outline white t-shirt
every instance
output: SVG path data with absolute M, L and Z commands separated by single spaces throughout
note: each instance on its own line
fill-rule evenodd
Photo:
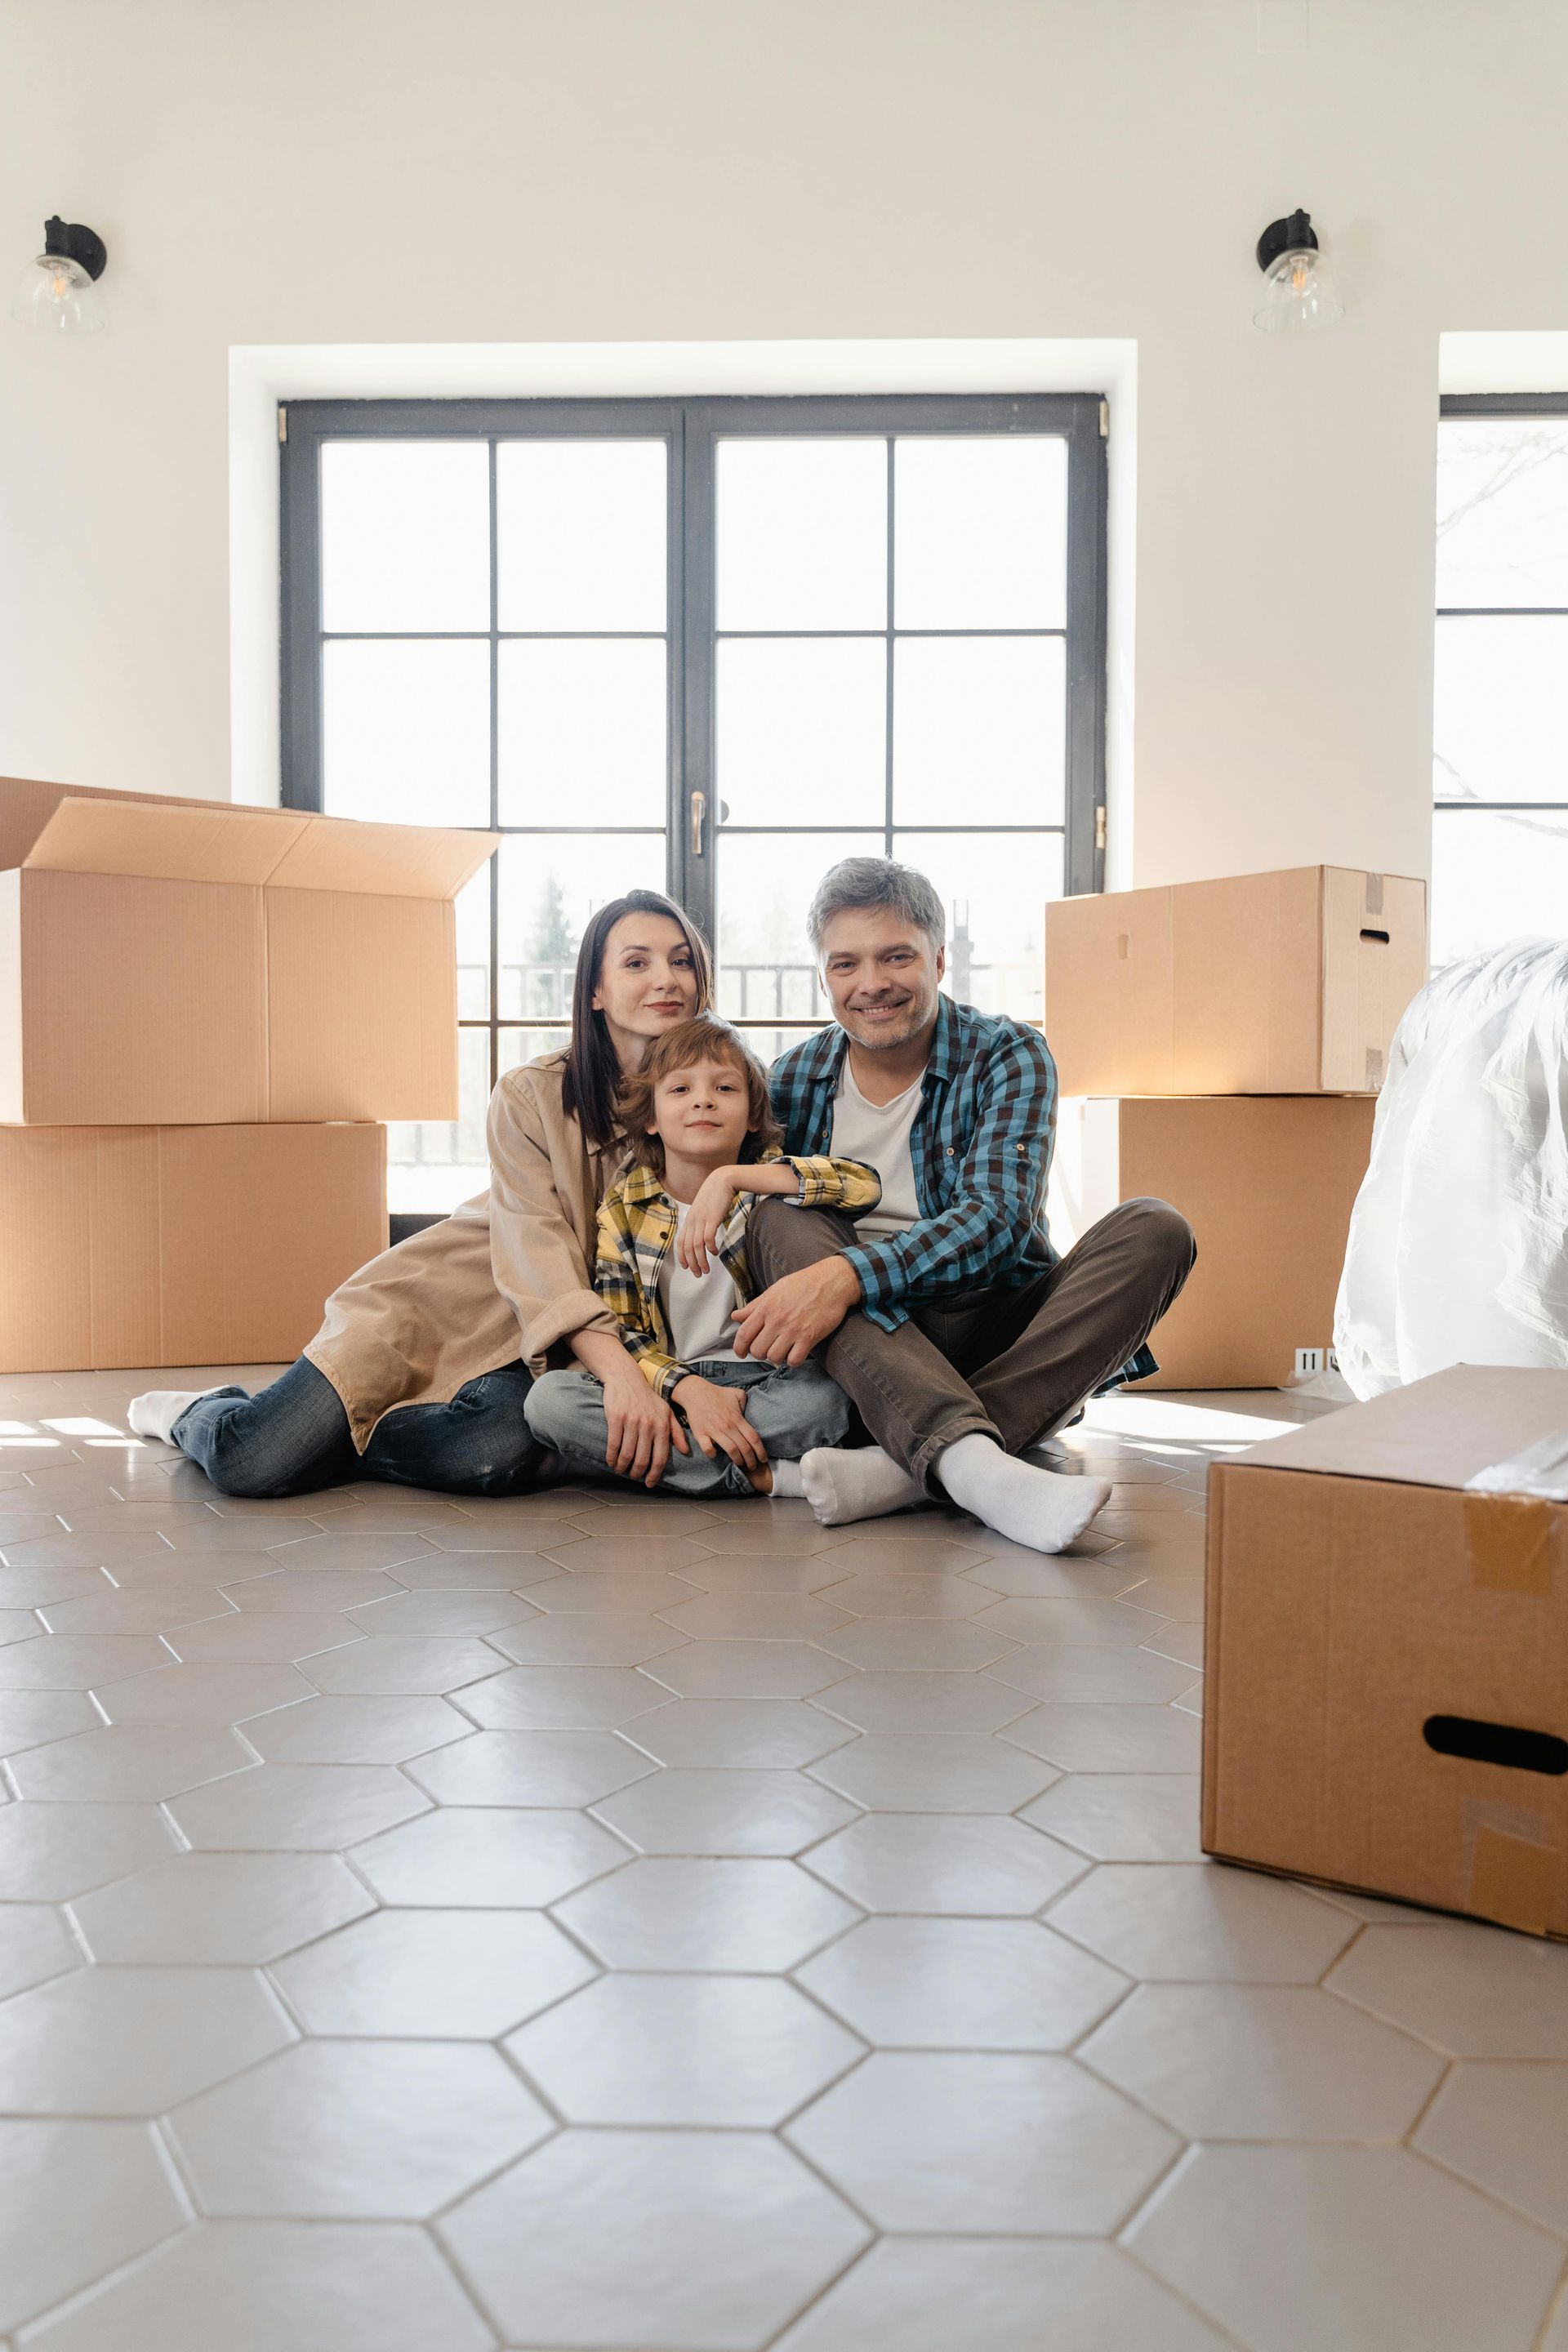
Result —
M 832 1157 L 857 1160 L 876 1169 L 881 1179 L 881 1198 L 876 1209 L 856 1220 L 858 1232 L 873 1238 L 900 1234 L 922 1216 L 916 1192 L 910 1134 L 923 1096 L 923 1075 L 887 1104 L 874 1105 L 862 1094 L 852 1075 L 849 1054 L 846 1051 L 834 1106 L 830 1146 Z
M 710 1252 L 707 1275 L 692 1276 L 679 1264 L 673 1240 L 658 1274 L 661 1300 L 677 1357 L 686 1365 L 711 1360 L 736 1360 L 734 1345 L 737 1297 L 734 1278 L 721 1260 Z M 677 1203 L 677 1238 L 689 1215 L 688 1204 Z

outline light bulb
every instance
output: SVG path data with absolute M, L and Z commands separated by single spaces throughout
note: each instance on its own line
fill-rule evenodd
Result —
M 102 331 L 108 322 L 97 284 L 107 258 L 102 242 L 89 228 L 67 224 L 55 215 L 46 224 L 45 247 L 23 272 L 11 305 L 12 319 L 30 330 L 60 333 L 89 333 Z

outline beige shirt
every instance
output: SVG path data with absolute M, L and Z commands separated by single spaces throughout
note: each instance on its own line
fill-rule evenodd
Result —
M 303 1351 L 335 1388 L 347 1412 L 354 1445 L 362 1454 L 379 1420 L 396 1405 L 448 1402 L 468 1381 L 521 1359 L 536 1373 L 544 1370 L 550 1349 L 579 1330 L 593 1328 L 616 1337 L 617 1322 L 592 1287 L 597 1205 L 620 1165 L 620 1151 L 595 1152 L 561 1105 L 564 1055 L 557 1053 L 504 1075 L 491 1098 L 488 1116 L 490 1187 L 445 1219 L 370 1261 L 331 1296 L 321 1329 Z

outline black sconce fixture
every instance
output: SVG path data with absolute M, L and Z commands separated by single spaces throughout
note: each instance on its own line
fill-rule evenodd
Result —
M 1268 331 L 1302 331 L 1317 330 L 1337 323 L 1344 315 L 1344 305 L 1322 261 L 1309 213 L 1300 209 L 1269 224 L 1257 243 L 1256 259 L 1267 280 L 1267 289 L 1254 315 L 1254 325 Z
M 107 263 L 107 247 L 93 230 L 54 215 L 46 222 L 44 247 L 24 272 L 11 306 L 11 317 L 28 329 L 66 333 L 99 332 L 109 323 L 96 286 Z

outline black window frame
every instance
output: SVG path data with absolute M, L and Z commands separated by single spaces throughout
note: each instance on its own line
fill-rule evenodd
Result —
M 1568 393 L 1442 394 L 1439 404 L 1439 423 L 1468 417 L 1568 418 Z M 1434 776 L 1432 802 L 1435 828 L 1438 814 L 1491 813 L 1549 814 L 1568 817 L 1568 796 L 1555 801 L 1487 799 L 1464 800 L 1438 795 Z M 1545 606 L 1445 606 L 1435 602 L 1435 625 L 1448 620 L 1554 617 L 1568 621 L 1568 604 Z
M 1107 405 L 1100 393 L 1037 394 L 876 394 L 642 398 L 444 398 L 289 401 L 280 404 L 280 723 L 282 804 L 316 812 L 322 806 L 322 645 L 321 583 L 321 453 L 324 442 L 354 438 L 484 440 L 490 444 L 490 822 L 492 830 L 597 833 L 626 829 L 586 825 L 500 826 L 497 670 L 503 634 L 497 625 L 495 443 L 518 438 L 662 438 L 668 448 L 668 588 L 667 887 L 710 939 L 715 938 L 714 630 L 714 475 L 717 441 L 731 436 L 886 437 L 889 453 L 899 434 L 1052 435 L 1068 444 L 1066 611 L 1063 628 L 1025 633 L 1065 637 L 1067 680 L 1064 824 L 1004 827 L 956 824 L 947 830 L 1063 834 L 1065 890 L 1073 895 L 1103 888 L 1106 825 Z M 493 1086 L 501 1030 L 557 1027 L 543 1017 L 500 1016 L 496 898 L 492 885 L 489 1015 L 464 1017 L 461 1026 L 488 1029 Z M 889 729 L 884 840 L 891 833 L 891 732 Z M 960 631 L 898 632 L 890 605 L 885 635 L 960 635 Z M 889 501 L 889 566 L 894 509 Z

